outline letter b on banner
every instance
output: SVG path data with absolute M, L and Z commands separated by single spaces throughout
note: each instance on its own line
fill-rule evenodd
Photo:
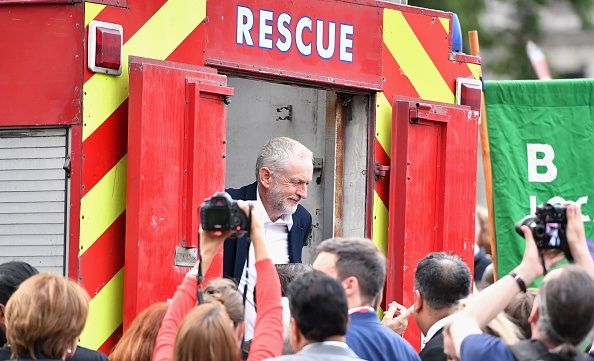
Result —
M 554 150 L 550 144 L 527 144 L 528 175 L 529 182 L 540 182 L 545 183 L 552 182 L 557 176 L 557 167 L 552 163 L 555 156 Z M 539 172 L 539 166 L 541 171 L 545 168 L 545 172 Z

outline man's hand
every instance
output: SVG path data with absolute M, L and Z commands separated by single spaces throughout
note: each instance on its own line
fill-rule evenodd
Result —
M 252 208 L 251 213 L 251 217 L 250 238 L 252 242 L 254 249 L 256 262 L 257 261 L 268 258 L 267 249 L 264 240 L 264 236 L 263 223 L 259 216 L 258 212 L 254 211 L 253 206 L 249 202 L 243 201 L 238 201 L 238 205 L 241 210 L 245 213 L 248 218 L 250 218 L 250 205 Z
M 575 264 L 582 266 L 590 275 L 594 280 L 594 263 L 588 249 L 583 221 L 581 220 L 582 215 L 580 207 L 573 203 L 568 205 L 566 211 L 567 221 L 566 236 L 570 251 L 574 259 Z
M 223 231 L 225 232 L 219 230 L 215 231 L 204 231 L 200 225 L 199 230 L 200 250 L 203 258 L 211 253 L 213 256 L 219 246 L 224 240 L 230 236 L 231 231 Z
M 382 321 L 382 323 L 384 326 L 389 328 L 401 336 L 403 335 L 408 325 L 408 318 L 412 313 L 414 305 L 409 308 L 407 308 L 394 301 L 390 305 L 388 309 L 384 314 Z

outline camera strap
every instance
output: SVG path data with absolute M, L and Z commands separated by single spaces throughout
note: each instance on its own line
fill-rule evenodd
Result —
M 197 284 L 197 305 L 203 304 L 204 303 L 202 286 L 203 277 L 202 268 L 202 258 L 201 253 L 199 248 L 198 250 L 198 257 L 199 263 L 198 263 Z
M 544 252 L 542 249 L 538 249 L 539 256 L 543 270 L 543 276 L 545 276 L 546 275 L 548 271 L 545 264 L 545 259 Z

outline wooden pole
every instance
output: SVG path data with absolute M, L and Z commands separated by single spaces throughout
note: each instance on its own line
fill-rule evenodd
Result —
M 495 233 L 495 228 L 492 189 L 492 174 L 489 139 L 488 135 L 487 118 L 484 95 L 483 93 L 481 104 L 481 122 L 479 128 L 480 140 L 484 174 L 485 190 L 487 202 L 489 227 L 489 234 L 494 271 L 494 279 L 497 280 L 497 253 Z M 478 35 L 478 31 L 474 30 L 468 32 L 471 56 L 480 56 L 480 49 Z

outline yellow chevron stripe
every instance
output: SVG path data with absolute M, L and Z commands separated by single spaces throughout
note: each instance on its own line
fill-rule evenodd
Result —
M 449 18 L 440 18 L 442 17 L 438 18 L 441 24 L 445 30 L 448 35 L 450 31 L 450 22 Z
M 473 75 L 474 78 L 478 80 L 480 79 L 481 73 L 481 68 L 479 64 L 477 64 L 467 63 L 467 65 Z
M 422 99 L 450 103 L 454 103 L 455 96 L 426 52 L 413 31 L 400 11 L 389 9 L 384 9 L 383 22 L 383 40 L 389 50 L 404 72 L 411 82 L 417 92 Z
M 122 213 L 125 209 L 126 205 L 126 184 L 127 156 L 124 156 L 85 196 L 81 199 L 80 242 L 79 256 L 85 253 L 89 248 L 108 228 Z
M 89 312 L 86 324 L 80 337 L 80 345 L 94 350 L 98 349 L 113 333 L 123 321 L 123 282 L 124 268 L 121 268 L 115 275 L 99 292 L 90 302 L 89 307 Z
M 376 138 L 387 154 L 390 155 L 391 153 L 391 139 L 392 117 L 392 106 L 387 99 L 384 94 L 381 92 L 377 94 L 376 103 L 377 110 L 376 111 Z
M 118 76 L 111 76 L 97 73 L 84 84 L 83 111 L 84 116 L 83 127 L 83 141 L 89 137 L 122 103 L 128 96 L 128 55 L 135 55 L 162 60 L 169 56 L 188 35 L 202 22 L 206 15 L 206 0 L 169 0 L 147 21 L 145 25 L 124 44 L 122 51 L 122 74 Z
M 373 216 L 372 229 L 373 241 L 382 252 L 383 254 L 387 254 L 388 238 L 388 210 L 379 196 L 376 191 L 374 191 L 373 208 Z
M 95 18 L 106 6 L 104 5 L 86 2 L 84 12 L 85 10 L 85 27 L 87 27 L 91 21 L 95 19 Z

